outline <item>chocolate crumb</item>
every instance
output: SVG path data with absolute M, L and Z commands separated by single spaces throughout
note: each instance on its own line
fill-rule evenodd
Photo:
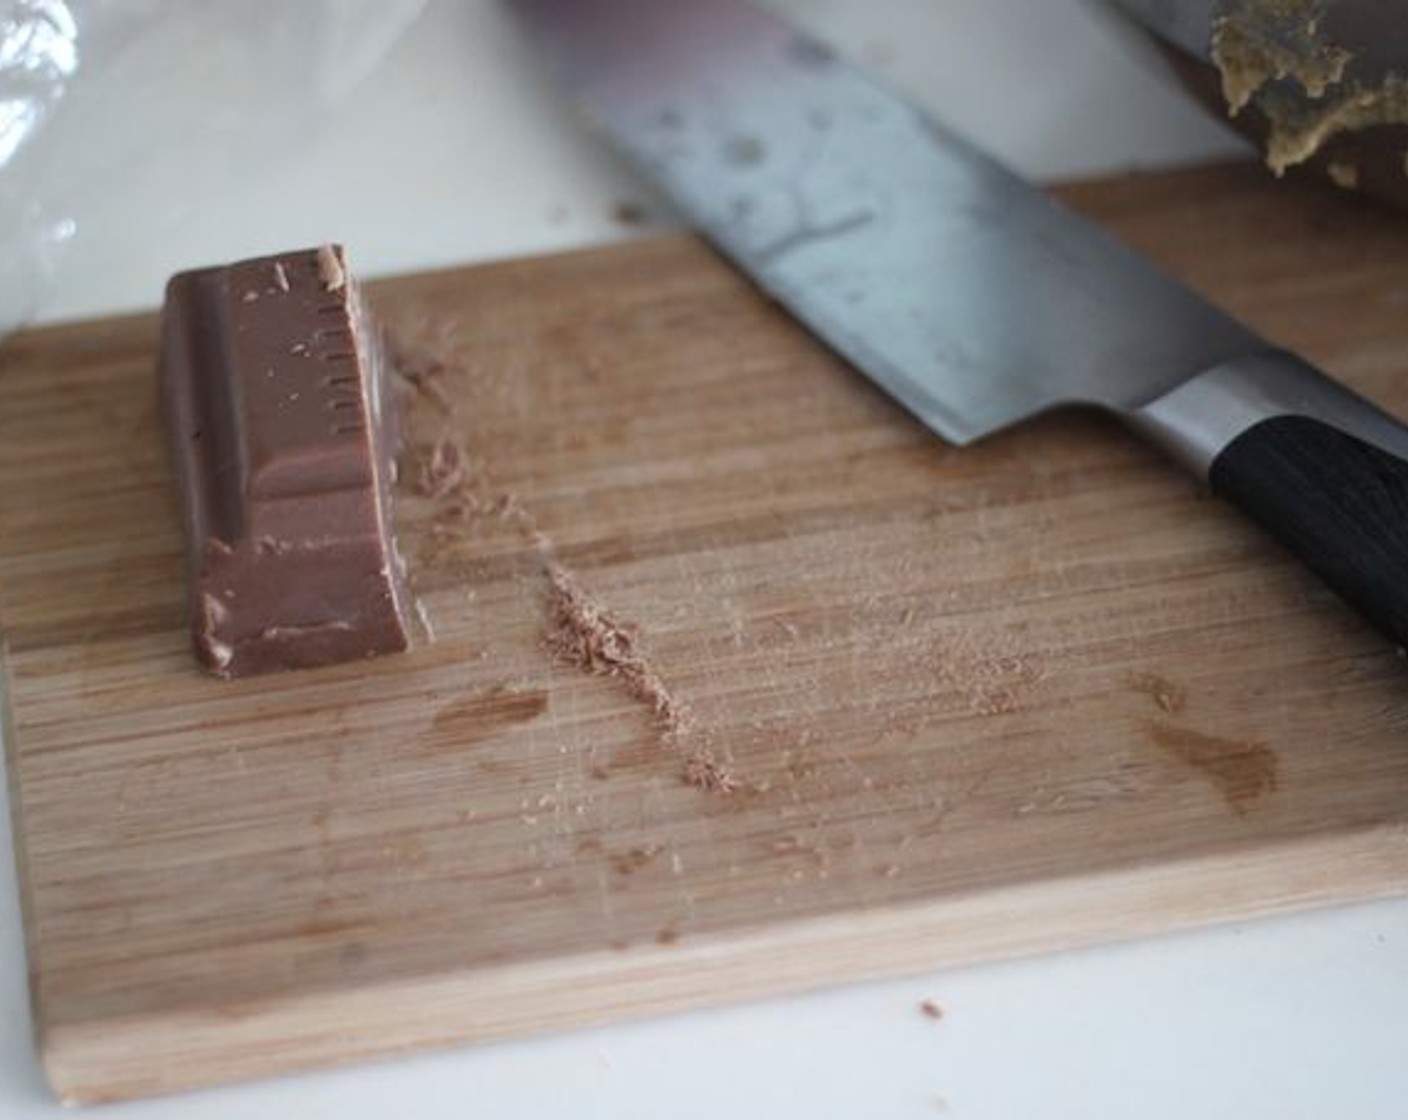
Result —
M 342 290 L 346 282 L 345 272 L 337 249 L 329 244 L 320 245 L 317 251 L 317 265 L 320 282 L 326 291 L 335 292 Z
M 548 648 L 561 660 L 595 675 L 611 676 L 620 679 L 632 695 L 650 705 L 656 718 L 666 731 L 679 731 L 687 721 L 687 710 L 675 700 L 658 674 L 639 650 L 634 628 L 621 623 L 584 592 L 570 573 L 557 563 L 549 562 L 546 569 L 551 593 L 552 628 L 547 639 Z
M 615 853 L 609 856 L 612 867 L 618 874 L 629 875 L 645 867 L 655 860 L 663 849 L 658 845 L 653 844 L 640 847 L 634 847 L 624 852 Z
M 467 457 L 461 444 L 447 433 L 441 436 L 432 446 L 428 455 L 419 465 L 415 481 L 415 489 L 420 495 L 437 500 L 453 496 L 459 498 L 468 481 Z
M 574 575 L 555 560 L 555 545 L 513 491 L 494 492 L 493 482 L 483 462 L 472 462 L 462 443 L 447 430 L 433 443 L 416 448 L 413 471 L 406 472 L 412 490 L 435 503 L 429 530 L 430 540 L 442 548 L 462 538 L 456 523 L 489 516 L 514 528 L 538 555 L 548 587 L 548 619 L 542 643 L 558 660 L 592 675 L 614 677 L 630 695 L 647 706 L 662 744 L 678 752 L 683 781 L 707 792 L 728 793 L 739 788 L 739 782 L 708 741 L 695 733 L 690 709 L 673 694 L 642 649 L 637 629 L 613 616 L 581 588 Z M 392 367 L 417 397 L 435 402 L 448 415 L 452 404 L 437 382 L 450 365 L 431 353 L 409 349 L 395 334 L 386 335 Z M 596 781 L 610 777 L 607 767 L 593 766 L 589 774 Z
M 448 413 L 453 411 L 453 404 L 438 380 L 438 371 L 435 373 L 427 372 L 420 374 L 402 373 L 403 378 L 419 393 L 432 401 L 444 412 Z
M 574 576 L 559 564 L 548 560 L 545 567 L 550 593 L 550 621 L 544 644 L 561 661 L 591 674 L 618 678 L 630 694 L 647 705 L 666 744 L 683 749 L 682 778 L 705 792 L 728 793 L 739 787 L 735 777 L 706 744 L 683 744 L 693 727 L 689 708 L 675 697 L 641 650 L 636 630 L 617 619 L 581 589 Z
M 920 1012 L 926 1017 L 936 1021 L 942 1019 L 944 1015 L 944 1011 L 941 1005 L 932 999 L 926 999 L 920 1002 L 919 1007 Z
M 1145 695 L 1162 711 L 1169 714 L 1175 714 L 1183 710 L 1187 702 L 1187 689 L 1155 672 L 1130 672 L 1126 678 L 1126 683 L 1131 690 Z
M 386 331 L 385 343 L 390 363 L 396 374 L 417 396 L 428 400 L 446 414 L 453 412 L 453 404 L 441 383 L 449 367 L 449 362 L 427 349 L 412 346 L 398 333 Z
M 499 519 L 508 522 L 521 522 L 530 517 L 515 493 L 509 492 L 503 492 L 496 496 L 490 507 L 491 513 Z
M 655 939 L 658 944 L 663 945 L 668 945 L 676 943 L 680 938 L 680 932 L 677 926 L 672 923 L 660 929 L 657 933 Z
M 723 793 L 730 793 L 739 788 L 737 780 L 729 768 L 719 763 L 707 748 L 691 752 L 686 758 L 683 770 L 683 776 L 688 783 L 708 792 Z

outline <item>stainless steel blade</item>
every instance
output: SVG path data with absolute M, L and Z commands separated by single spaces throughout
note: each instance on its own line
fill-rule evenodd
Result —
M 1219 0 L 1112 0 L 1113 4 L 1195 58 L 1210 60 L 1213 29 L 1221 8 L 1226 6 Z
M 1057 404 L 1085 402 L 1127 412 L 1200 371 L 1266 346 L 1251 332 L 886 89 L 840 62 L 828 48 L 742 0 L 513 0 L 533 37 L 546 47 L 576 99 L 613 145 L 671 198 L 706 235 L 819 336 L 949 441 L 962 444 Z

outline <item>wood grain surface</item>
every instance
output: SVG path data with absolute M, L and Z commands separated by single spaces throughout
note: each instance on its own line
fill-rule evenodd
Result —
M 374 662 L 222 684 L 195 667 L 184 622 L 179 528 L 153 396 L 153 316 L 30 330 L 0 348 L 0 585 L 10 696 L 9 768 L 41 1057 L 65 1101 L 94 1101 L 647 1013 L 1400 891 L 1408 886 L 1408 677 L 1396 652 L 1239 517 L 1098 416 L 1053 416 L 961 452 L 944 446 L 833 358 L 694 240 L 659 237 L 582 253 L 391 280 L 372 288 L 386 321 L 454 407 L 417 397 L 397 523 L 435 642 Z M 1399 412 L 1408 412 L 1408 224 L 1349 199 L 1235 166 L 1121 179 L 1060 192 L 1253 324 Z M 555 623 L 549 564 L 625 639 L 687 717 L 672 730 L 622 675 L 592 675 L 547 647 Z M 448 431 L 469 453 L 465 477 L 437 499 L 415 493 L 431 443 Z M 690 784 L 685 765 L 703 752 L 729 774 L 729 793 Z

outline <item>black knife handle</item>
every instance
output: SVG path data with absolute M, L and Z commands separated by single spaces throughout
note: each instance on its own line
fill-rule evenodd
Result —
M 1213 490 L 1236 504 L 1282 542 L 1337 593 L 1400 646 L 1408 646 L 1408 462 L 1317 419 L 1288 415 L 1265 420 L 1237 437 L 1213 462 L 1208 476 Z
M 1273 350 L 1221 366 L 1190 381 L 1137 411 L 1131 423 L 1207 480 L 1214 492 L 1232 501 L 1283 544 L 1344 599 L 1399 646 L 1408 647 L 1408 427 L 1292 355 Z

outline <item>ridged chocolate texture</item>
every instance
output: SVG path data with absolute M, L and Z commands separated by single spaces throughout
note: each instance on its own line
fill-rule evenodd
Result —
M 402 650 L 408 646 L 408 596 L 391 526 L 391 491 L 399 445 L 399 416 L 377 333 L 366 317 L 340 247 L 327 246 L 178 274 L 167 285 L 159 373 L 187 537 L 190 608 L 195 651 L 200 661 L 221 678 L 326 664 Z

